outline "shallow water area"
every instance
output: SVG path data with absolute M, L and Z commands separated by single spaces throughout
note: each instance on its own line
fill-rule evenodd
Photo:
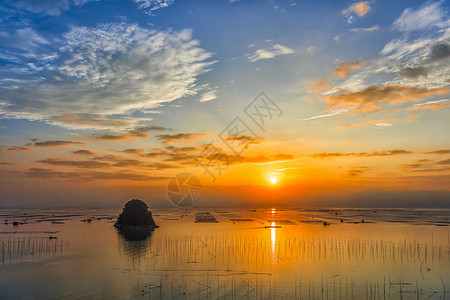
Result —
M 142 240 L 133 241 L 121 236 L 113 226 L 120 210 L 93 209 L 47 210 L 0 210 L 0 298 L 74 299 L 97 298 L 120 299 L 274 299 L 408 299 L 442 299 L 450 296 L 450 210 L 366 209 L 228 209 L 196 209 L 188 210 L 168 209 L 152 210 L 155 221 L 160 226 Z M 195 222 L 207 212 L 216 222 Z

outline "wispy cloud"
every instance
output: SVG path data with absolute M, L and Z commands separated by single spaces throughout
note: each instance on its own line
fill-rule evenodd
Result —
M 401 15 L 394 23 L 394 28 L 401 31 L 412 31 L 425 29 L 429 29 L 436 26 L 444 26 L 443 21 L 445 13 L 441 6 L 442 2 L 438 2 L 430 3 L 429 2 L 420 8 L 416 10 L 409 8 L 404 10 Z
M 347 152 L 321 153 L 310 154 L 309 157 L 315 158 L 319 158 L 323 159 L 326 158 L 347 157 L 374 157 L 381 156 L 379 157 L 400 155 L 413 154 L 413 152 L 406 150 L 400 149 L 396 149 L 392 150 L 388 149 L 388 150 L 369 152 L 361 152 L 357 153 L 351 152 Z
M 280 55 L 284 55 L 291 54 L 295 53 L 295 50 L 279 44 L 275 44 L 269 49 L 260 49 L 256 50 L 254 54 L 250 55 L 248 55 L 248 58 L 250 62 L 255 62 L 262 59 L 270 59 Z
M 349 75 L 356 70 L 361 68 L 366 65 L 366 61 L 358 61 L 354 62 L 344 61 L 344 62 L 338 65 L 335 69 L 332 74 L 333 76 L 341 78 L 345 78 Z
M 353 28 L 349 30 L 353 32 L 358 32 L 362 31 L 369 32 L 375 31 L 380 29 L 381 28 L 377 25 L 374 25 L 374 26 L 363 28 Z
M 2 98 L 2 116 L 8 118 L 23 118 L 35 120 L 44 120 L 51 124 L 60 125 L 65 122 L 68 127 L 80 128 L 80 124 L 86 124 L 94 128 L 116 128 L 121 124 L 111 117 L 122 114 L 130 116 L 133 112 L 140 111 L 144 112 L 159 105 L 187 96 L 198 94 L 200 87 L 196 85 L 198 76 L 208 71 L 213 62 L 208 60 L 212 55 L 199 47 L 199 42 L 193 39 L 191 30 L 187 29 L 179 31 L 165 31 L 145 29 L 136 24 L 120 23 L 109 23 L 91 27 L 82 27 L 74 26 L 59 40 L 38 50 L 42 52 L 51 48 L 51 52 L 57 52 L 62 59 L 49 62 L 41 62 L 37 57 L 33 62 L 40 63 L 42 70 L 30 72 L 25 77 L 18 68 L 4 74 L 3 79 L 17 80 L 1 86 L 0 91 Z M 30 59 L 23 60 L 24 65 L 30 64 Z M 125 119 L 129 126 L 134 120 Z M 89 114 L 96 111 L 96 115 Z
M 371 124 L 375 124 L 378 127 L 389 127 L 393 125 L 390 123 L 398 121 L 398 119 L 389 119 L 387 120 L 372 120 L 361 122 L 354 123 L 338 127 L 338 129 L 345 129 L 357 126 L 362 126 Z
M 304 121 L 312 120 L 316 119 L 325 118 L 342 115 L 350 112 L 354 109 L 352 108 L 344 108 L 340 109 L 334 109 L 329 112 L 319 115 L 307 118 L 301 119 Z
M 127 133 L 119 134 L 106 134 L 94 136 L 90 139 L 94 140 L 113 141 L 118 141 L 131 140 L 148 138 L 150 136 L 147 132 L 154 131 L 172 131 L 172 129 L 159 126 L 151 125 L 153 126 L 138 127 L 128 131 Z
M 196 140 L 201 139 L 207 136 L 207 134 L 203 133 L 178 133 L 180 134 L 175 134 L 171 135 L 167 134 L 162 135 L 158 135 L 155 137 L 159 140 L 164 144 L 168 144 L 177 142 L 190 143 Z
M 170 6 L 174 3 L 174 0 L 134 0 L 134 2 L 138 4 L 138 8 L 144 10 L 147 14 L 152 15 L 153 15 L 155 11 L 160 9 L 169 7 Z
M 362 175 L 368 172 L 374 169 L 372 167 L 360 166 L 358 167 L 353 167 L 349 168 L 347 172 L 348 172 L 348 176 L 354 177 Z
M 404 85 L 388 85 L 384 86 L 371 86 L 357 92 L 346 92 L 344 91 L 337 95 L 331 95 L 327 96 L 326 101 L 331 104 L 331 107 L 345 104 L 350 105 L 360 105 L 373 104 L 381 102 L 394 104 L 397 103 L 402 103 L 421 100 L 426 97 L 436 95 L 444 95 L 449 93 L 450 91 L 447 87 L 422 88 Z
M 324 91 L 326 91 L 332 88 L 335 85 L 331 82 L 325 80 L 321 78 L 317 78 L 312 80 L 308 83 L 307 91 L 310 93 L 320 93 Z
M 75 172 L 57 171 L 52 169 L 42 168 L 30 168 L 29 170 L 23 173 L 18 174 L 15 176 L 22 176 L 36 178 L 56 178 L 66 180 L 87 181 L 96 180 L 94 179 L 103 180 L 119 180 L 142 181 L 166 180 L 170 177 L 160 176 L 150 176 L 143 174 L 128 171 L 116 172 L 90 171 Z
M 450 100 L 448 99 L 440 99 L 442 100 L 428 101 L 427 101 L 423 103 L 414 104 L 413 106 L 406 108 L 409 110 L 414 110 L 431 109 L 435 110 L 442 109 L 448 107 L 450 107 Z

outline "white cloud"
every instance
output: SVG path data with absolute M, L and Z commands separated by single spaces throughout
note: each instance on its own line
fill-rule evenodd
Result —
M 417 10 L 413 10 L 410 8 L 404 10 L 401 15 L 394 23 L 394 28 L 400 31 L 412 31 L 425 29 L 429 29 L 435 26 L 439 27 L 444 26 L 443 20 L 445 16 L 445 12 L 443 10 L 440 6 L 441 2 L 436 2 L 423 6 Z
M 351 108 L 334 109 L 327 113 L 315 116 L 303 119 L 301 120 L 305 121 L 317 119 L 321 118 L 325 118 L 329 117 L 336 116 L 344 114 L 351 112 L 354 108 L 355 107 L 349 107 Z
M 148 30 L 132 24 L 120 23 L 109 23 L 92 28 L 82 27 L 74 27 L 65 35 L 58 54 L 61 58 L 59 64 L 45 64 L 45 70 L 37 74 L 29 75 L 24 82 L 13 82 L 15 88 L 0 86 L 0 101 L 5 105 L 0 114 L 4 117 L 38 119 L 50 121 L 67 112 L 74 114 L 92 114 L 97 118 L 102 120 L 115 114 L 129 115 L 136 110 L 144 110 L 190 95 L 195 95 L 200 91 L 196 84 L 198 75 L 208 71 L 209 66 L 215 62 L 207 61 L 212 55 L 199 47 L 199 42 L 193 39 L 191 30 L 169 31 Z M 10 71 L 7 78 L 3 75 L 2 79 L 25 78 L 16 72 Z
M 350 31 L 355 32 L 365 31 L 368 32 L 379 30 L 381 28 L 377 25 L 372 26 L 367 28 L 354 28 L 350 29 Z
M 146 11 L 146 13 L 152 15 L 156 10 L 168 7 L 174 3 L 174 0 L 134 0 L 134 2 L 138 4 L 138 8 Z
M 369 60 L 365 68 L 358 70 L 347 79 L 337 84 L 329 90 L 322 93 L 324 95 L 329 95 L 339 93 L 343 91 L 356 92 L 360 91 L 370 86 L 405 85 L 420 88 L 431 88 L 448 86 L 448 75 L 450 72 L 450 43 L 450 23 L 440 23 L 440 27 L 434 27 L 434 32 L 424 32 L 411 35 L 410 32 L 405 32 L 398 38 L 388 41 L 382 49 L 379 57 Z
M 292 54 L 296 52 L 292 49 L 287 47 L 279 44 L 274 44 L 271 49 L 260 49 L 256 50 L 254 54 L 250 55 L 248 55 L 248 58 L 250 62 L 255 62 L 262 59 L 270 59 L 275 57 L 279 55 L 283 55 Z
M 442 100 L 429 101 L 423 102 L 425 103 L 420 103 L 412 105 L 411 107 L 417 107 L 436 104 L 441 104 L 450 102 L 450 99 L 440 99 Z
M 213 90 L 203 93 L 202 97 L 200 98 L 200 102 L 206 102 L 217 98 L 216 91 Z
M 380 123 L 376 123 L 375 125 L 377 128 L 390 127 L 394 125 L 392 123 L 384 122 L 378 122 Z

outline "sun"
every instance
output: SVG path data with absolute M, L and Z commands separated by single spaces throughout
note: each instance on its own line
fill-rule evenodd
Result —
M 270 181 L 272 184 L 276 184 L 277 182 L 277 178 L 276 177 L 272 177 L 271 176 Z

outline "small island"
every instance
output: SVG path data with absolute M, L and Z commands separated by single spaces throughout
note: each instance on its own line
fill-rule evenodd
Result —
M 154 229 L 159 227 L 155 222 L 150 211 L 149 211 L 146 203 L 138 199 L 132 199 L 126 203 L 114 226 L 118 229 L 119 233 L 123 234 L 127 239 L 134 240 L 138 240 L 143 239 L 149 236 Z

